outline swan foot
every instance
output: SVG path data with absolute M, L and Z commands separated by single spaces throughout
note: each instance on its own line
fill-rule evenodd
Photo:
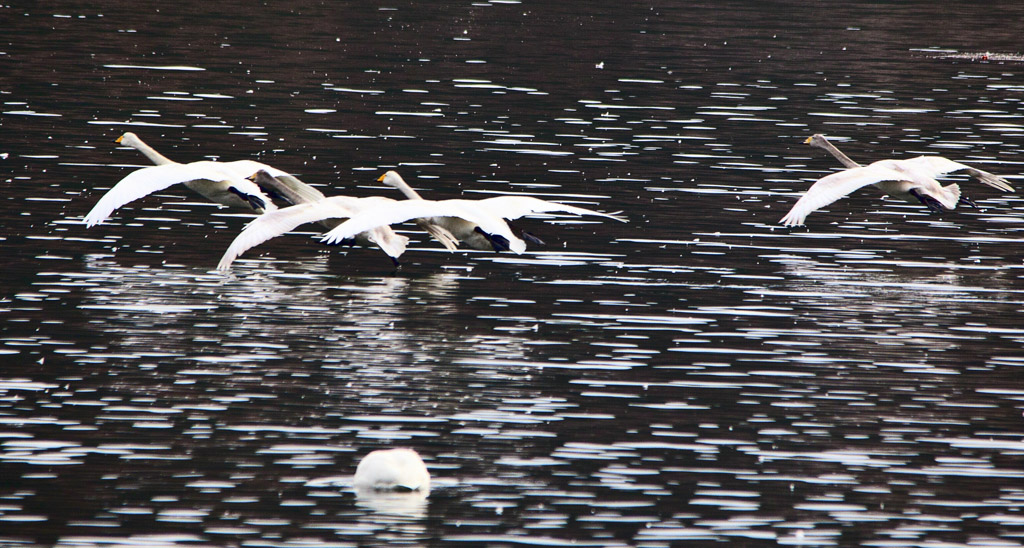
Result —
M 521 231 L 523 239 L 528 242 L 532 244 L 539 245 L 546 245 L 544 241 L 539 238 L 535 235 L 527 231 Z
M 916 189 L 911 189 L 908 193 L 916 198 L 930 210 L 933 212 L 938 213 L 945 211 L 945 207 L 936 199 L 930 196 L 921 193 Z
M 978 205 L 972 200 L 966 197 L 961 195 L 958 202 L 958 205 L 965 205 L 969 206 L 973 208 L 978 208 Z
M 263 199 L 257 196 L 245 193 L 233 186 L 229 186 L 228 190 L 243 200 L 250 204 L 253 209 L 265 209 L 266 205 Z
M 479 227 L 475 227 L 475 231 L 483 235 L 489 241 L 496 252 L 506 251 L 510 251 L 510 243 L 508 239 L 503 236 L 499 235 L 488 234 Z

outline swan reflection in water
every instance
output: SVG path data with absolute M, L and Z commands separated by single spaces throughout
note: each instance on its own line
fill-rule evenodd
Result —
M 1004 302 L 1008 313 L 1019 308 L 1024 292 L 1011 289 L 1013 281 L 1003 279 L 1008 272 L 998 268 L 969 268 L 962 265 L 937 263 L 930 265 L 896 261 L 870 260 L 851 265 L 822 263 L 811 260 L 786 259 L 780 269 L 786 278 L 785 282 L 763 292 L 765 296 L 778 295 L 786 300 L 796 320 L 792 330 L 780 330 L 777 334 L 819 343 L 803 347 L 802 357 L 807 358 L 817 353 L 833 356 L 846 355 L 852 360 L 873 363 L 902 363 L 914 367 L 946 367 L 954 371 L 977 335 L 964 327 L 972 322 L 972 312 L 979 300 Z

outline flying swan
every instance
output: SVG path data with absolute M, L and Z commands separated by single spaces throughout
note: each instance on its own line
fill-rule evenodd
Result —
M 316 201 L 299 204 L 268 212 L 252 220 L 233 241 L 223 255 L 217 267 L 220 270 L 227 270 L 238 256 L 250 249 L 266 241 L 286 233 L 305 223 L 317 222 L 329 228 L 343 224 L 340 219 L 347 218 L 376 207 L 384 207 L 397 202 L 393 199 L 379 196 L 362 198 L 335 196 Z M 376 245 L 390 257 L 395 265 L 405 250 L 409 239 L 405 236 L 396 233 L 387 225 L 369 228 L 351 236 L 357 243 L 368 246 Z
M 305 223 L 315 222 L 329 230 L 341 224 L 342 220 L 369 208 L 391 204 L 396 201 L 385 197 L 361 198 L 336 196 L 280 209 L 256 218 L 236 237 L 218 264 L 218 270 L 228 270 L 235 259 L 246 251 L 268 240 L 284 234 Z M 389 226 L 381 226 L 356 235 L 355 241 L 363 245 L 377 245 L 398 265 L 397 259 L 405 251 L 409 238 L 396 234 Z M 439 241 L 449 250 L 455 250 L 459 241 L 444 228 L 426 219 L 415 219 L 418 225 Z M 275 178 L 261 169 L 249 178 L 262 187 Z M 397 187 L 410 200 L 423 200 L 412 187 Z M 377 181 L 383 181 L 383 175 Z
M 353 486 L 358 490 L 391 491 L 411 491 L 430 492 L 430 475 L 421 457 L 416 451 L 406 448 L 397 448 L 388 450 L 375 450 L 366 455 L 358 464 L 353 480 Z
M 887 194 L 912 203 L 922 203 L 933 211 L 939 212 L 954 209 L 960 202 L 972 204 L 967 198 L 962 198 L 959 186 L 954 183 L 943 187 L 934 178 L 946 174 L 963 172 L 983 183 L 1005 192 L 1013 191 L 1012 186 L 1004 179 L 993 174 L 938 156 L 924 156 L 903 160 L 881 160 L 865 166 L 861 166 L 844 155 L 833 146 L 821 135 L 815 135 L 807 139 L 804 143 L 827 149 L 849 169 L 823 177 L 813 184 L 780 222 L 786 226 L 802 225 L 809 214 L 865 186 L 874 185 Z
M 505 220 L 514 220 L 529 214 L 561 212 L 583 215 L 596 215 L 626 222 L 614 215 L 526 196 L 502 196 L 478 200 L 455 199 L 438 201 L 426 200 L 409 200 L 367 210 L 354 216 L 326 234 L 322 239 L 325 243 L 337 243 L 372 228 L 399 223 L 418 218 L 427 218 L 443 227 L 468 246 L 479 249 L 510 250 L 518 254 L 525 251 L 526 243 L 512 232 Z
M 200 161 L 184 164 L 172 161 L 150 147 L 133 133 L 127 132 L 114 142 L 137 149 L 157 165 L 134 171 L 122 179 L 101 198 L 82 221 L 89 227 L 102 223 L 119 207 L 150 194 L 180 183 L 197 192 L 212 201 L 230 207 L 239 207 L 259 212 L 276 210 L 276 206 L 257 184 L 244 178 L 261 169 L 266 170 L 277 179 L 278 194 L 290 200 L 310 201 L 322 198 L 323 194 L 283 171 L 252 160 L 242 160 L 230 162 Z

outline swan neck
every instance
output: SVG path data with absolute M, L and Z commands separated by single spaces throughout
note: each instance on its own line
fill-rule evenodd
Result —
M 822 139 L 822 147 L 835 157 L 838 161 L 848 168 L 860 167 L 860 164 L 854 161 L 847 156 L 826 139 Z
M 174 162 L 151 147 L 140 139 L 137 139 L 134 147 L 156 165 L 160 165 L 173 164 Z
M 400 176 L 396 177 L 397 181 L 394 186 L 408 199 L 418 200 L 422 199 L 421 195 L 404 181 Z

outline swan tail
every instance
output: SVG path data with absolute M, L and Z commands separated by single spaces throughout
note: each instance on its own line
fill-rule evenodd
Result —
M 419 224 L 420 227 L 438 241 L 449 251 L 455 251 L 460 241 L 448 230 L 436 224 L 425 221 Z

